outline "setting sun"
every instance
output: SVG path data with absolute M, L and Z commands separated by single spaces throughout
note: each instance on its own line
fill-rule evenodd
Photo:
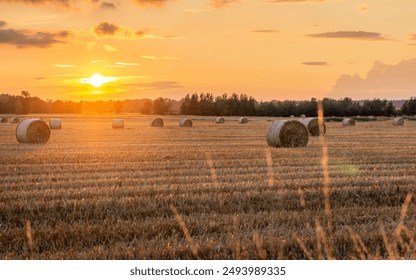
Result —
M 97 73 L 88 78 L 82 78 L 80 81 L 80 83 L 85 84 L 89 84 L 97 88 L 102 86 L 103 84 L 111 82 L 116 80 L 116 78 L 114 77 L 107 77 L 103 76 L 100 74 Z

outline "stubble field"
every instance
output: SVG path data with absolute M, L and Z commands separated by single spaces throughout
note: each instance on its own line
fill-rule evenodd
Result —
M 335 258 L 340 259 L 390 259 L 395 258 L 416 259 L 416 209 L 415 205 L 416 175 L 416 122 L 407 121 L 403 127 L 394 127 L 390 121 L 361 122 L 352 127 L 344 127 L 339 123 L 328 123 L 324 144 L 316 137 L 310 137 L 306 148 L 268 148 L 264 134 L 270 122 L 265 118 L 250 118 L 249 124 L 238 124 L 237 118 L 228 117 L 225 124 L 215 124 L 215 117 L 193 117 L 194 128 L 182 128 L 178 126 L 179 116 L 165 116 L 165 128 L 150 128 L 148 116 L 125 115 L 125 129 L 111 129 L 111 116 L 62 115 L 62 130 L 52 130 L 50 141 L 43 145 L 18 144 L 14 133 L 16 124 L 0 124 L 0 259 L 301 259 Z M 325 205 L 323 168 L 322 163 L 322 144 L 328 148 L 330 205 Z

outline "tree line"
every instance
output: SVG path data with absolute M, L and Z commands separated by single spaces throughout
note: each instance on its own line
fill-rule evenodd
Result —
M 37 97 L 33 97 L 28 91 L 22 91 L 20 95 L 0 94 L 0 113 L 7 114 L 57 113 L 134 113 L 164 115 L 169 114 L 200 115 L 227 116 L 269 116 L 284 117 L 305 115 L 312 117 L 317 116 L 317 106 L 318 102 L 316 98 L 306 101 L 285 100 L 257 101 L 251 96 L 233 93 L 230 95 L 226 94 L 215 96 L 209 93 L 189 94 L 179 101 L 160 97 L 154 100 L 146 99 L 137 99 L 118 101 L 79 101 L 57 100 L 53 101 L 49 99 L 45 101 Z M 337 99 L 326 98 L 322 99 L 325 116 L 383 116 L 406 115 L 416 115 L 416 98 L 412 97 L 404 102 L 401 108 L 395 108 L 392 101 L 384 99 L 378 99 L 355 101 L 349 98 Z

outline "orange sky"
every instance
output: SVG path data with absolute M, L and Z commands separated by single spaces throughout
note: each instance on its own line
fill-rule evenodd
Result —
M 190 93 L 208 92 L 218 95 L 225 93 L 245 93 L 259 100 L 286 99 L 301 100 L 324 96 L 336 98 L 348 96 L 355 99 L 372 98 L 408 98 L 416 95 L 416 19 L 414 12 L 416 5 L 415 0 L 256 0 L 58 0 L 0 0 L 0 93 L 16 94 L 27 89 L 32 95 L 47 99 L 65 99 L 70 100 L 156 98 L 161 97 L 179 99 Z M 96 88 L 84 80 L 98 73 L 108 82 Z

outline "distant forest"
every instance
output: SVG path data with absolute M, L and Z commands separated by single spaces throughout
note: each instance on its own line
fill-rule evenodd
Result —
M 171 114 L 227 116 L 269 116 L 284 117 L 305 115 L 312 117 L 317 115 L 317 99 L 313 98 L 307 101 L 280 100 L 264 101 L 257 102 L 253 97 L 242 94 L 225 94 L 214 97 L 211 93 L 189 94 L 179 101 L 159 97 L 155 100 L 145 99 L 140 99 L 117 101 L 81 101 L 77 102 L 64 100 L 45 100 L 31 96 L 29 92 L 23 90 L 20 95 L 0 94 L 0 114 L 15 114 L 58 113 L 134 113 L 162 115 Z M 377 99 L 357 101 L 347 98 L 337 100 L 328 98 L 323 99 L 324 112 L 326 116 L 383 116 L 406 115 L 416 115 L 416 98 L 413 97 L 403 102 L 402 108 L 395 108 L 392 101 L 384 99 Z

